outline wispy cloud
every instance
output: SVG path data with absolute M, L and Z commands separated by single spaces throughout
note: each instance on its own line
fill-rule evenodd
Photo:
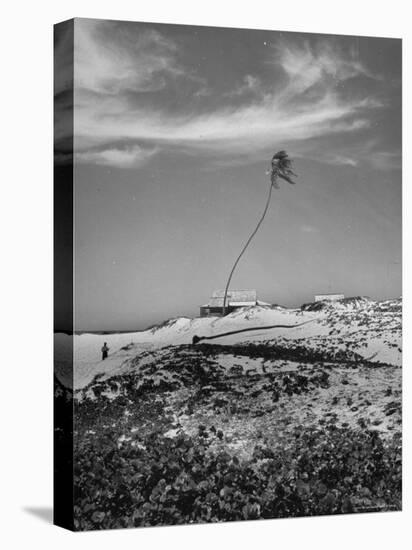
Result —
M 78 152 L 75 159 L 80 162 L 91 163 L 99 165 L 125 168 L 136 167 L 143 165 L 157 152 L 157 148 L 149 149 L 144 149 L 138 146 L 128 147 L 122 149 L 116 148 L 112 148 L 93 151 Z
M 334 155 L 330 157 L 330 163 L 332 164 L 344 166 L 349 166 L 354 167 L 358 166 L 359 162 L 357 159 L 345 156 L 339 155 Z
M 290 88 L 294 89 L 295 93 L 302 93 L 315 86 L 320 86 L 324 88 L 328 88 L 349 79 L 361 76 L 379 80 L 380 76 L 372 73 L 359 61 L 356 50 L 352 47 L 344 49 L 322 38 L 313 46 L 307 40 L 301 44 L 289 42 L 275 46 L 273 62 L 280 64 L 288 76 L 290 83 Z
M 180 144 L 200 149 L 240 152 L 249 149 L 253 143 L 254 149 L 260 149 L 274 142 L 287 142 L 340 132 L 354 131 L 368 126 L 368 121 L 365 115 L 366 105 L 357 102 L 342 104 L 333 96 L 327 95 L 318 99 L 315 105 L 289 108 L 275 96 L 270 96 L 260 103 L 235 108 L 227 107 L 199 115 L 178 115 L 157 111 L 148 112 L 144 109 L 134 108 L 122 109 L 123 105 L 116 99 L 93 104 L 87 103 L 77 103 L 76 135 L 81 139 L 102 141 L 119 139 L 148 140 L 176 145 Z
M 261 96 L 264 94 L 261 80 L 258 77 L 248 74 L 243 77 L 241 84 L 234 85 L 236 86 L 226 94 L 228 97 L 245 96 L 254 96 L 254 98 Z
M 355 143 L 350 142 L 340 146 L 339 153 L 332 149 L 325 148 L 318 153 L 315 160 L 327 164 L 337 166 L 346 166 L 355 168 L 360 167 L 364 167 L 373 168 L 380 171 L 387 171 L 400 170 L 402 166 L 402 158 L 401 151 L 391 150 L 385 151 L 380 148 L 378 139 L 375 138 Z M 303 158 L 313 158 L 310 153 L 310 148 L 301 152 L 299 156 Z
M 369 127 L 371 113 L 383 106 L 376 98 L 341 94 L 340 85 L 354 78 L 379 79 L 358 61 L 355 51 L 333 48 L 326 42 L 316 44 L 280 42 L 262 63 L 273 67 L 273 78 L 262 79 L 247 73 L 221 102 L 210 103 L 214 85 L 200 77 L 192 67 L 183 67 L 179 45 L 157 31 L 142 27 L 109 27 L 115 24 L 88 20 L 76 20 L 75 124 L 77 161 L 127 167 L 136 166 L 150 159 L 158 151 L 165 149 L 179 150 L 188 154 L 208 155 L 219 163 L 230 162 L 235 157 L 249 160 L 273 148 L 275 144 L 310 151 L 310 142 L 338 134 L 354 134 Z M 176 109 L 173 102 L 147 102 L 136 100 L 136 94 L 152 97 L 154 92 L 165 91 L 179 98 L 179 84 L 189 80 L 196 85 L 193 95 L 199 101 L 206 100 L 201 109 L 196 109 L 190 101 Z M 356 166 L 358 160 L 341 151 L 323 155 L 324 161 L 338 165 Z M 374 160 L 376 166 L 384 162 L 380 156 Z
M 139 29 L 138 33 L 131 31 L 130 26 L 121 28 L 114 23 L 87 19 L 81 19 L 76 21 L 74 57 L 75 61 L 75 87 L 78 91 L 83 89 L 103 94 L 117 94 L 130 90 L 144 92 L 155 91 L 163 88 L 168 77 L 180 77 L 184 72 L 183 68 L 178 65 L 176 58 L 176 47 L 174 43 L 155 30 Z

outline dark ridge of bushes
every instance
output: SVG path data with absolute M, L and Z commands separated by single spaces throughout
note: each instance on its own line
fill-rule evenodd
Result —
M 205 356 L 215 356 L 219 354 L 230 354 L 255 358 L 261 358 L 265 360 L 285 360 L 310 363 L 317 362 L 331 362 L 338 361 L 344 364 L 363 363 L 367 363 L 363 357 L 353 352 L 338 350 L 334 352 L 328 351 L 313 350 L 309 349 L 303 345 L 294 344 L 289 347 L 279 346 L 275 344 L 256 344 L 252 343 L 231 345 L 209 344 L 204 343 L 195 345 Z

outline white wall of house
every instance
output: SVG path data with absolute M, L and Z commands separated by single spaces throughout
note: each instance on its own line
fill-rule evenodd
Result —
M 315 295 L 315 302 L 326 300 L 335 301 L 335 300 L 339 300 L 344 298 L 344 294 L 321 294 L 319 295 Z

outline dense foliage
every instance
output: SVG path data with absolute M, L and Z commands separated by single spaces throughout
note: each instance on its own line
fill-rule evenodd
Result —
M 100 374 L 87 386 L 74 395 L 74 483 L 75 489 L 74 528 L 81 530 L 288 517 L 394 510 L 401 509 L 401 483 L 400 396 L 396 386 L 380 386 L 381 416 L 359 415 L 359 408 L 371 403 L 357 385 L 359 364 L 350 358 L 337 365 L 322 361 L 299 345 L 291 349 L 255 344 L 240 346 L 201 345 L 197 346 L 170 346 L 154 354 L 150 352 L 141 355 L 127 372 L 106 378 Z M 72 406 L 71 393 L 56 384 L 56 410 Z M 256 367 L 256 358 L 262 359 L 261 369 L 246 367 L 245 357 Z M 309 416 L 300 415 L 302 402 L 311 405 Z M 375 429 L 384 422 L 388 428 L 384 437 Z M 56 425 L 57 441 L 66 427 Z M 321 416 L 315 411 L 320 401 L 325 405 Z
M 225 435 L 219 430 L 199 426 L 198 434 L 193 437 L 181 435 L 171 439 L 155 432 L 143 438 L 137 435 L 134 440 L 119 443 L 119 431 L 108 427 L 99 435 L 88 434 L 78 440 L 75 456 L 75 484 L 76 490 L 75 527 L 80 530 L 201 522 L 213 522 L 248 519 L 289 517 L 401 509 L 401 447 L 399 438 L 395 436 L 390 444 L 384 444 L 378 433 L 371 431 L 362 432 L 339 428 L 331 423 L 321 430 L 313 428 L 295 428 L 294 439 L 287 449 L 271 449 L 263 443 L 256 446 L 251 459 L 242 460 L 228 454 L 219 444 Z

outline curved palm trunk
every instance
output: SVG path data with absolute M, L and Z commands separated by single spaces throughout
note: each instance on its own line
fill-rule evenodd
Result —
M 226 314 L 226 307 L 227 295 L 230 283 L 234 272 L 241 258 L 259 229 L 264 219 L 268 209 L 270 202 L 272 192 L 273 184 L 272 180 L 270 183 L 268 196 L 264 210 L 262 215 L 257 225 L 244 246 L 236 260 L 229 275 L 225 290 L 223 304 L 223 316 L 227 315 Z

